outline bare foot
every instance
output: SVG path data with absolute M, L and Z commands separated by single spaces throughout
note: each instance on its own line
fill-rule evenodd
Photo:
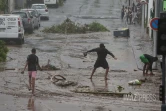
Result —
M 111 80 L 109 78 L 105 78 L 105 80 Z
M 154 76 L 156 74 L 150 73 L 150 76 Z
M 92 77 L 88 78 L 92 80 Z
M 32 93 L 32 96 L 35 96 L 35 93 Z
M 29 91 L 33 89 L 31 87 L 27 88 L 29 89 Z
M 143 76 L 147 76 L 149 74 L 144 73 Z

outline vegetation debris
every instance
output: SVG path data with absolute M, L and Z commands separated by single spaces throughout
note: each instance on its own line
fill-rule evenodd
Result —
M 6 45 L 5 46 L 5 42 L 0 40 L 0 62 L 2 62 L 6 61 L 8 49 Z
M 60 68 L 58 68 L 50 64 L 50 60 L 49 59 L 47 65 L 41 67 L 43 71 L 44 70 L 50 70 L 48 71 L 55 70 L 60 70 Z
M 46 28 L 42 30 L 44 33 L 57 33 L 68 34 L 66 33 L 73 34 L 85 33 L 90 32 L 105 32 L 109 31 L 106 27 L 99 23 L 95 22 L 88 24 L 80 25 L 82 24 L 76 23 L 72 21 L 68 18 L 64 21 L 64 22 L 59 25 L 55 26 L 57 25 L 54 25 L 50 27 Z

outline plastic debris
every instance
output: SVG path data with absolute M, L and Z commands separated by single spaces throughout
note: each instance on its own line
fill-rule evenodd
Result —
M 131 85 L 141 85 L 142 84 L 140 80 L 136 79 L 135 80 L 129 81 L 128 84 Z

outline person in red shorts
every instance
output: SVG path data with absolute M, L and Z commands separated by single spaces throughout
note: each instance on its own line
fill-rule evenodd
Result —
M 31 50 L 32 54 L 28 55 L 27 59 L 26 64 L 23 71 L 20 73 L 24 74 L 24 72 L 27 66 L 28 66 L 29 80 L 29 90 L 33 89 L 32 90 L 32 94 L 34 95 L 35 89 L 35 80 L 37 72 L 37 65 L 39 67 L 41 71 L 42 71 L 42 70 L 39 64 L 39 60 L 37 56 L 35 55 L 36 53 L 36 49 L 34 48 Z

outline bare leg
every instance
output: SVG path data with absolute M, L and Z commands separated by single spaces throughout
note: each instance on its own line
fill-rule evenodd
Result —
M 106 71 L 105 76 L 105 80 L 108 80 L 107 75 L 108 77 L 109 68 L 107 68 Z
M 148 64 L 144 64 L 143 71 L 143 76 L 145 76 L 146 65 Z
M 32 93 L 34 96 L 35 88 L 35 78 L 32 77 Z
M 148 74 L 149 66 L 149 64 L 147 64 L 146 67 L 146 74 Z
M 29 90 L 31 90 L 32 86 L 31 80 L 32 78 L 33 77 L 29 76 Z
M 152 68 L 152 63 L 149 64 L 150 75 L 153 75 Z
M 96 68 L 94 68 L 92 72 L 91 77 L 88 79 L 92 79 L 92 75 L 93 77 L 95 70 L 96 72 Z

